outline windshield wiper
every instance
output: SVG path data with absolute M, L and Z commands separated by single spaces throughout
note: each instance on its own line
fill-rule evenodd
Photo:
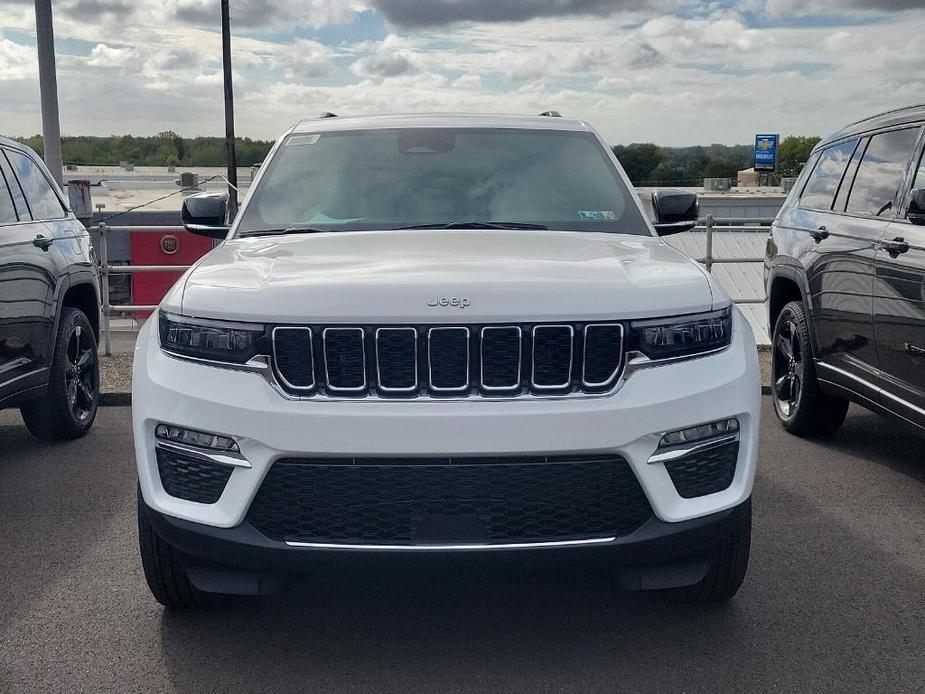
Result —
M 545 230 L 549 228 L 546 225 L 517 222 L 508 222 L 490 221 L 486 222 L 474 221 L 460 221 L 458 222 L 427 224 L 406 226 L 397 228 L 400 230 L 421 229 L 508 229 Z
M 300 226 L 299 225 L 283 228 L 277 228 L 261 229 L 243 232 L 236 235 L 239 237 L 272 236 L 293 234 L 325 233 L 332 230 L 305 226 Z

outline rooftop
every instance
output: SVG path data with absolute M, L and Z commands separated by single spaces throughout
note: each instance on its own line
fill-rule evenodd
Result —
M 878 114 L 850 124 L 840 130 L 825 138 L 817 145 L 817 149 L 839 139 L 846 137 L 863 133 L 874 129 L 908 123 L 925 121 L 925 104 L 919 104 L 891 110 Z
M 429 114 L 384 115 L 316 118 L 301 121 L 293 127 L 292 132 L 297 134 L 365 129 L 448 127 L 453 128 L 506 128 L 558 130 L 563 131 L 590 131 L 590 126 L 584 121 L 559 117 L 514 115 L 433 113 Z

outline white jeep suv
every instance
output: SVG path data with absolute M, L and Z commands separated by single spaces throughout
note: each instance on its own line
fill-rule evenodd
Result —
M 748 561 L 760 404 L 757 352 L 749 326 L 710 275 L 657 237 L 692 228 L 698 215 L 696 195 L 664 190 L 653 195 L 654 227 L 610 149 L 587 123 L 558 117 L 434 116 L 343 118 L 329 116 L 296 124 L 276 142 L 229 229 L 223 196 L 190 196 L 182 211 L 188 230 L 225 239 L 175 285 L 139 335 L 134 366 L 133 418 L 140 491 L 138 513 L 141 555 L 148 584 L 159 602 L 177 608 L 199 607 L 214 593 L 262 594 L 332 553 L 354 553 L 371 562 L 380 554 L 545 552 L 603 562 L 618 588 L 667 589 L 693 600 L 725 600 L 739 589 Z

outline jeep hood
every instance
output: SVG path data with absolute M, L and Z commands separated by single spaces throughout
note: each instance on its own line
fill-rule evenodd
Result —
M 709 310 L 724 297 L 698 265 L 657 238 L 604 233 L 488 230 L 339 232 L 233 239 L 216 248 L 187 273 L 161 305 L 190 316 L 266 322 L 327 323 L 532 322 L 562 320 L 590 321 L 661 316 Z

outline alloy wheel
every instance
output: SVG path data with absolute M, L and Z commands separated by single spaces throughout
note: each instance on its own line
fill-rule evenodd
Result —
M 803 389 L 803 348 L 798 328 L 792 320 L 785 320 L 781 325 L 775 342 L 773 366 L 775 404 L 781 414 L 785 417 L 791 417 L 798 409 Z
M 77 422 L 83 422 L 90 417 L 95 407 L 98 384 L 96 363 L 97 359 L 93 335 L 84 330 L 81 325 L 75 325 L 68 338 L 65 360 L 65 389 L 68 405 Z

